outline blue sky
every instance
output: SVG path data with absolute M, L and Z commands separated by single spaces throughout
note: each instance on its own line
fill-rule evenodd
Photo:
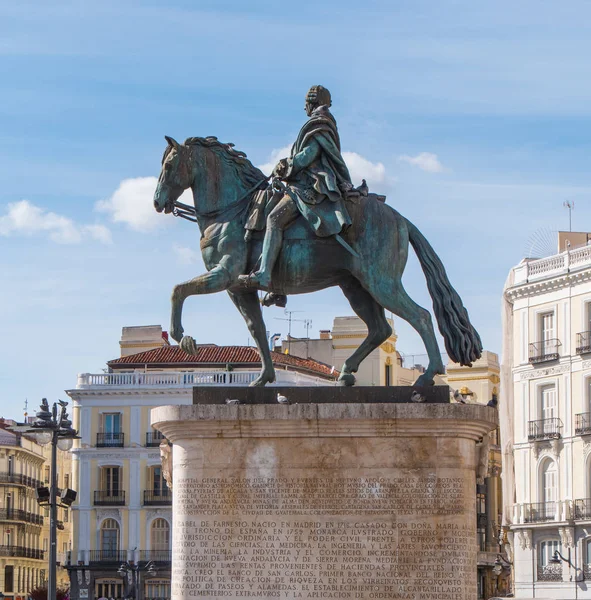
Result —
M 304 119 L 304 95 L 310 85 L 321 83 L 330 89 L 342 139 L 355 177 L 367 176 L 371 189 L 388 194 L 388 202 L 419 226 L 440 254 L 488 349 L 500 351 L 500 295 L 508 270 L 522 258 L 532 233 L 568 227 L 563 200 L 574 200 L 573 229 L 591 230 L 591 87 L 588 58 L 591 53 L 591 7 L 590 3 L 429 1 L 305 2 L 172 1 L 26 2 L 0 2 L 0 245 L 3 260 L 0 308 L 3 319 L 3 342 L 0 352 L 0 411 L 7 416 L 19 417 L 25 397 L 36 404 L 41 396 L 64 397 L 63 389 L 75 386 L 77 372 L 98 372 L 116 354 L 122 325 L 169 324 L 169 295 L 173 285 L 202 271 L 197 230 L 189 224 L 150 212 L 153 178 L 158 176 L 165 134 L 178 138 L 211 135 L 233 142 L 260 166 L 293 141 Z M 250 338 L 242 321 L 224 294 L 187 300 L 184 329 L 202 343 L 245 344 Z M 289 307 L 313 322 L 312 332 L 330 327 L 334 316 L 352 313 L 339 291 L 331 290 L 314 295 L 289 298 Z M 422 273 L 413 258 L 403 279 L 412 297 L 430 308 Z M 399 349 L 408 354 L 424 353 L 420 340 L 398 321 Z M 267 309 L 268 330 L 287 332 L 280 309 Z M 293 334 L 304 335 L 303 326 L 295 324 Z

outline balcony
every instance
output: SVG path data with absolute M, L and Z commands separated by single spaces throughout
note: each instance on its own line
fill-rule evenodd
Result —
M 104 432 L 102 433 L 97 433 L 96 447 L 124 447 L 124 434 L 119 432 L 115 433 L 111 432 L 106 433 Z
M 591 353 L 591 331 L 587 331 L 585 332 L 577 333 L 576 353 L 580 355 L 588 353 Z
M 591 434 L 591 413 L 581 413 L 575 415 L 575 435 L 579 435 L 579 436 Z
M 556 519 L 556 502 L 543 502 L 539 503 L 532 503 L 524 505 L 525 509 L 523 523 L 535 523 L 553 521 Z
M 125 491 L 117 491 L 115 492 L 103 490 L 94 490 L 94 506 L 125 506 Z
M 146 447 L 158 447 L 163 440 L 165 439 L 162 433 L 158 431 L 152 431 L 146 433 Z
M 127 551 L 113 550 L 90 550 L 89 553 L 89 563 L 107 563 L 119 565 L 127 560 Z
M 529 364 L 538 364 L 558 360 L 559 356 L 559 349 L 562 344 L 559 339 L 549 339 L 538 342 L 530 343 L 529 346 Z
M 158 491 L 152 490 L 144 490 L 144 500 L 143 504 L 146 506 L 165 505 L 172 505 L 172 494 L 169 489 L 163 489 Z
M 8 509 L 4 508 L 0 510 L 0 521 L 17 521 L 31 523 L 37 525 L 43 525 L 43 516 L 26 511 L 18 509 Z
M 0 483 L 6 483 L 26 486 L 35 489 L 41 486 L 42 482 L 39 480 L 22 474 L 18 474 L 5 472 L 0 472 Z
M 105 373 L 97 374 L 83 373 L 78 375 L 77 389 L 132 388 L 150 389 L 167 388 L 187 388 L 188 392 L 195 386 L 249 386 L 260 374 L 260 369 L 226 371 L 225 370 L 184 372 L 176 371 L 117 373 Z M 333 386 L 336 382 L 310 374 L 278 369 L 276 371 L 276 381 L 271 385 L 278 386 L 304 385 L 309 386 Z
M 560 439 L 563 426 L 561 419 L 557 418 L 552 418 L 548 419 L 545 419 L 528 422 L 528 442 L 545 440 Z
M 36 549 L 20 546 L 15 546 L 11 545 L 9 546 L 0 546 L 0 556 L 5 557 L 11 557 L 28 558 L 40 560 L 44 560 L 44 553 L 42 550 Z
M 156 563 L 171 563 L 171 550 L 141 550 L 140 553 L 139 560 L 147 562 L 152 561 Z
M 591 498 L 585 499 L 579 499 L 575 500 L 574 505 L 574 518 L 577 520 L 591 520 Z

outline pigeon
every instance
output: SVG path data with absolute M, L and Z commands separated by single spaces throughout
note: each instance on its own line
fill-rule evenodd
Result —
M 365 179 L 362 179 L 362 181 L 361 185 L 354 189 L 358 192 L 363 196 L 367 196 L 369 191 L 369 188 L 367 184 Z
M 240 399 L 226 399 L 225 401 L 226 405 L 238 405 L 241 403 Z
M 277 402 L 280 404 L 289 404 L 289 401 L 287 397 L 282 395 L 279 392 L 277 395 Z
M 460 390 L 455 390 L 453 394 L 453 397 L 454 399 L 457 403 L 466 404 L 466 400 L 464 396 L 458 391 Z
M 498 406 L 498 398 L 497 394 L 493 394 L 491 399 L 487 404 L 488 407 L 497 408 Z
M 410 398 L 412 402 L 419 403 L 424 402 L 426 398 L 416 391 L 416 390 L 412 393 Z

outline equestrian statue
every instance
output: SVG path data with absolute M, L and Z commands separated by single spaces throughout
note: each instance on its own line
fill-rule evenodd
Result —
M 199 351 L 194 338 L 185 335 L 181 320 L 184 301 L 188 296 L 226 291 L 246 321 L 261 356 L 262 371 L 252 385 L 261 386 L 276 380 L 257 291 L 267 292 L 262 304 L 284 306 L 287 295 L 312 292 L 339 285 L 357 315 L 367 324 L 368 336 L 342 366 L 338 382 L 353 386 L 360 363 L 393 333 L 385 315 L 385 308 L 406 321 L 421 335 L 430 363 L 414 385 L 434 385 L 434 375 L 445 373 L 430 314 L 407 295 L 401 280 L 408 256 L 409 241 L 420 261 L 433 302 L 435 316 L 450 360 L 468 366 L 482 355 L 482 343 L 436 252 L 416 227 L 385 202 L 385 197 L 369 192 L 365 181 L 355 189 L 342 154 L 336 121 L 330 111 L 331 95 L 325 87 L 313 86 L 307 94 L 305 108 L 308 118 L 291 149 L 290 158 L 281 159 L 268 178 L 246 158 L 245 154 L 213 137 L 190 137 L 182 144 L 169 137 L 154 198 L 155 211 L 175 214 L 198 224 L 201 234 L 200 246 L 207 272 L 173 288 L 170 334 L 189 355 Z M 180 195 L 191 187 L 195 207 L 178 202 Z

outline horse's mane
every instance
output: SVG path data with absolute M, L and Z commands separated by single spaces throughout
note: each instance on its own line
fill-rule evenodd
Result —
M 235 167 L 235 171 L 248 187 L 252 187 L 266 178 L 264 174 L 249 161 L 245 153 L 234 149 L 234 144 L 221 142 L 214 136 L 206 137 L 192 137 L 185 139 L 184 146 L 199 146 L 204 147 L 213 151 L 225 161 Z

